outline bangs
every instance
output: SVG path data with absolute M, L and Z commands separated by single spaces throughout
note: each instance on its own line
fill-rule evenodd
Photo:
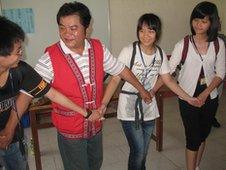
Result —
M 201 11 L 196 11 L 195 13 L 194 11 L 192 18 L 195 19 L 193 18 L 203 19 L 207 16 L 208 17 L 210 16 L 206 14 Z
M 206 17 L 210 17 L 212 14 L 214 10 L 212 6 L 204 6 L 206 7 L 201 7 L 196 9 L 196 10 L 193 11 L 192 16 L 193 19 L 196 18 L 202 19 Z
M 144 22 L 140 24 L 142 25 L 139 25 L 139 30 L 143 29 L 142 28 L 142 26 L 146 26 L 149 28 L 147 29 L 154 30 L 156 33 L 157 28 L 156 25 L 158 24 L 154 23 L 154 21 L 147 23 L 146 21 L 142 21 Z

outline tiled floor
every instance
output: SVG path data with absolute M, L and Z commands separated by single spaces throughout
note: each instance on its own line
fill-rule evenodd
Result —
M 178 106 L 176 98 L 169 98 L 164 101 L 164 143 L 162 152 L 157 152 L 155 149 L 155 142 L 151 140 L 151 145 L 149 150 L 149 154 L 147 160 L 147 170 L 185 170 L 184 143 L 184 132 L 178 110 Z M 104 159 L 102 167 L 102 170 L 127 170 L 128 146 L 119 121 L 115 118 L 110 118 L 105 120 L 103 132 L 104 155 Z M 220 102 L 217 118 L 221 123 L 222 127 L 218 129 L 213 128 L 207 142 L 207 147 L 200 168 L 202 170 L 226 170 L 226 104 L 226 92 L 224 92 Z M 62 163 L 57 146 L 56 136 L 56 132 L 54 128 L 39 130 L 40 145 L 42 157 L 42 164 L 43 170 L 62 170 L 63 168 Z M 30 169 L 35 170 L 34 156 L 29 153 L 29 161 Z M 30 137 L 30 129 L 27 129 L 27 136 Z

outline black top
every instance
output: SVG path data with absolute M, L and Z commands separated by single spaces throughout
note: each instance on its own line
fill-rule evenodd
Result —
M 29 94 L 34 97 L 40 97 L 47 93 L 50 89 L 50 85 L 44 81 L 40 75 L 30 66 L 26 63 L 22 61 L 20 61 L 18 65 L 18 67 L 10 69 L 8 78 L 4 86 L 0 88 L 0 131 L 5 128 L 7 122 L 10 116 L 10 112 L 16 97 L 19 93 L 21 91 L 23 91 Z M 14 136 L 13 142 L 17 141 L 17 139 L 18 127 L 17 129 Z

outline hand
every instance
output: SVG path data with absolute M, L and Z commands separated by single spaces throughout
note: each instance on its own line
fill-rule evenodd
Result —
M 99 111 L 97 110 L 92 110 L 92 114 L 88 117 L 88 120 L 93 122 L 98 121 L 101 119 L 101 115 Z
M 197 98 L 191 97 L 186 101 L 191 105 L 196 107 L 200 107 L 204 104 Z
M 140 93 L 141 97 L 145 102 L 146 103 L 148 104 L 152 102 L 152 97 L 150 93 L 146 90 L 143 91 L 145 92 Z
M 14 134 L 14 130 L 5 128 L 5 130 L 4 128 L 1 132 L 0 130 L 0 149 L 7 149 L 8 146 L 11 142 L 13 138 Z

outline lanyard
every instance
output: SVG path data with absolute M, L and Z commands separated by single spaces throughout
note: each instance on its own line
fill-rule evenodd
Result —
M 145 64 L 143 55 L 141 50 L 140 43 L 138 43 L 139 50 L 142 62 L 142 63 L 146 69 L 146 67 L 149 67 Z M 156 59 L 156 51 L 155 54 L 154 58 L 152 62 L 149 66 L 151 65 L 152 68 L 154 64 Z
M 140 43 L 138 43 L 139 50 L 141 58 L 142 63 L 144 66 L 145 67 L 144 72 L 144 77 L 143 75 L 144 78 L 142 82 L 144 86 L 145 78 L 146 80 L 148 73 L 152 70 L 148 71 L 147 68 L 148 67 L 146 64 L 145 64 L 143 55 L 141 50 Z M 158 51 L 155 51 L 155 55 L 153 60 L 151 64 L 149 66 L 152 67 L 153 67 L 156 59 L 156 52 Z
M 195 43 L 194 38 L 192 35 L 192 43 L 193 43 L 196 50 L 199 55 L 200 58 L 203 63 L 203 59 L 202 56 L 198 50 L 198 49 Z M 202 78 L 204 77 L 204 70 L 202 65 L 201 71 L 199 76 Z M 208 45 L 207 50 L 209 48 L 209 44 L 210 44 L 208 41 Z
M 202 62 L 203 62 L 203 58 L 198 49 L 194 40 L 194 38 L 195 37 L 191 36 L 191 39 L 196 51 L 198 54 Z M 208 41 L 208 45 L 207 50 L 209 48 L 209 44 L 210 44 Z

